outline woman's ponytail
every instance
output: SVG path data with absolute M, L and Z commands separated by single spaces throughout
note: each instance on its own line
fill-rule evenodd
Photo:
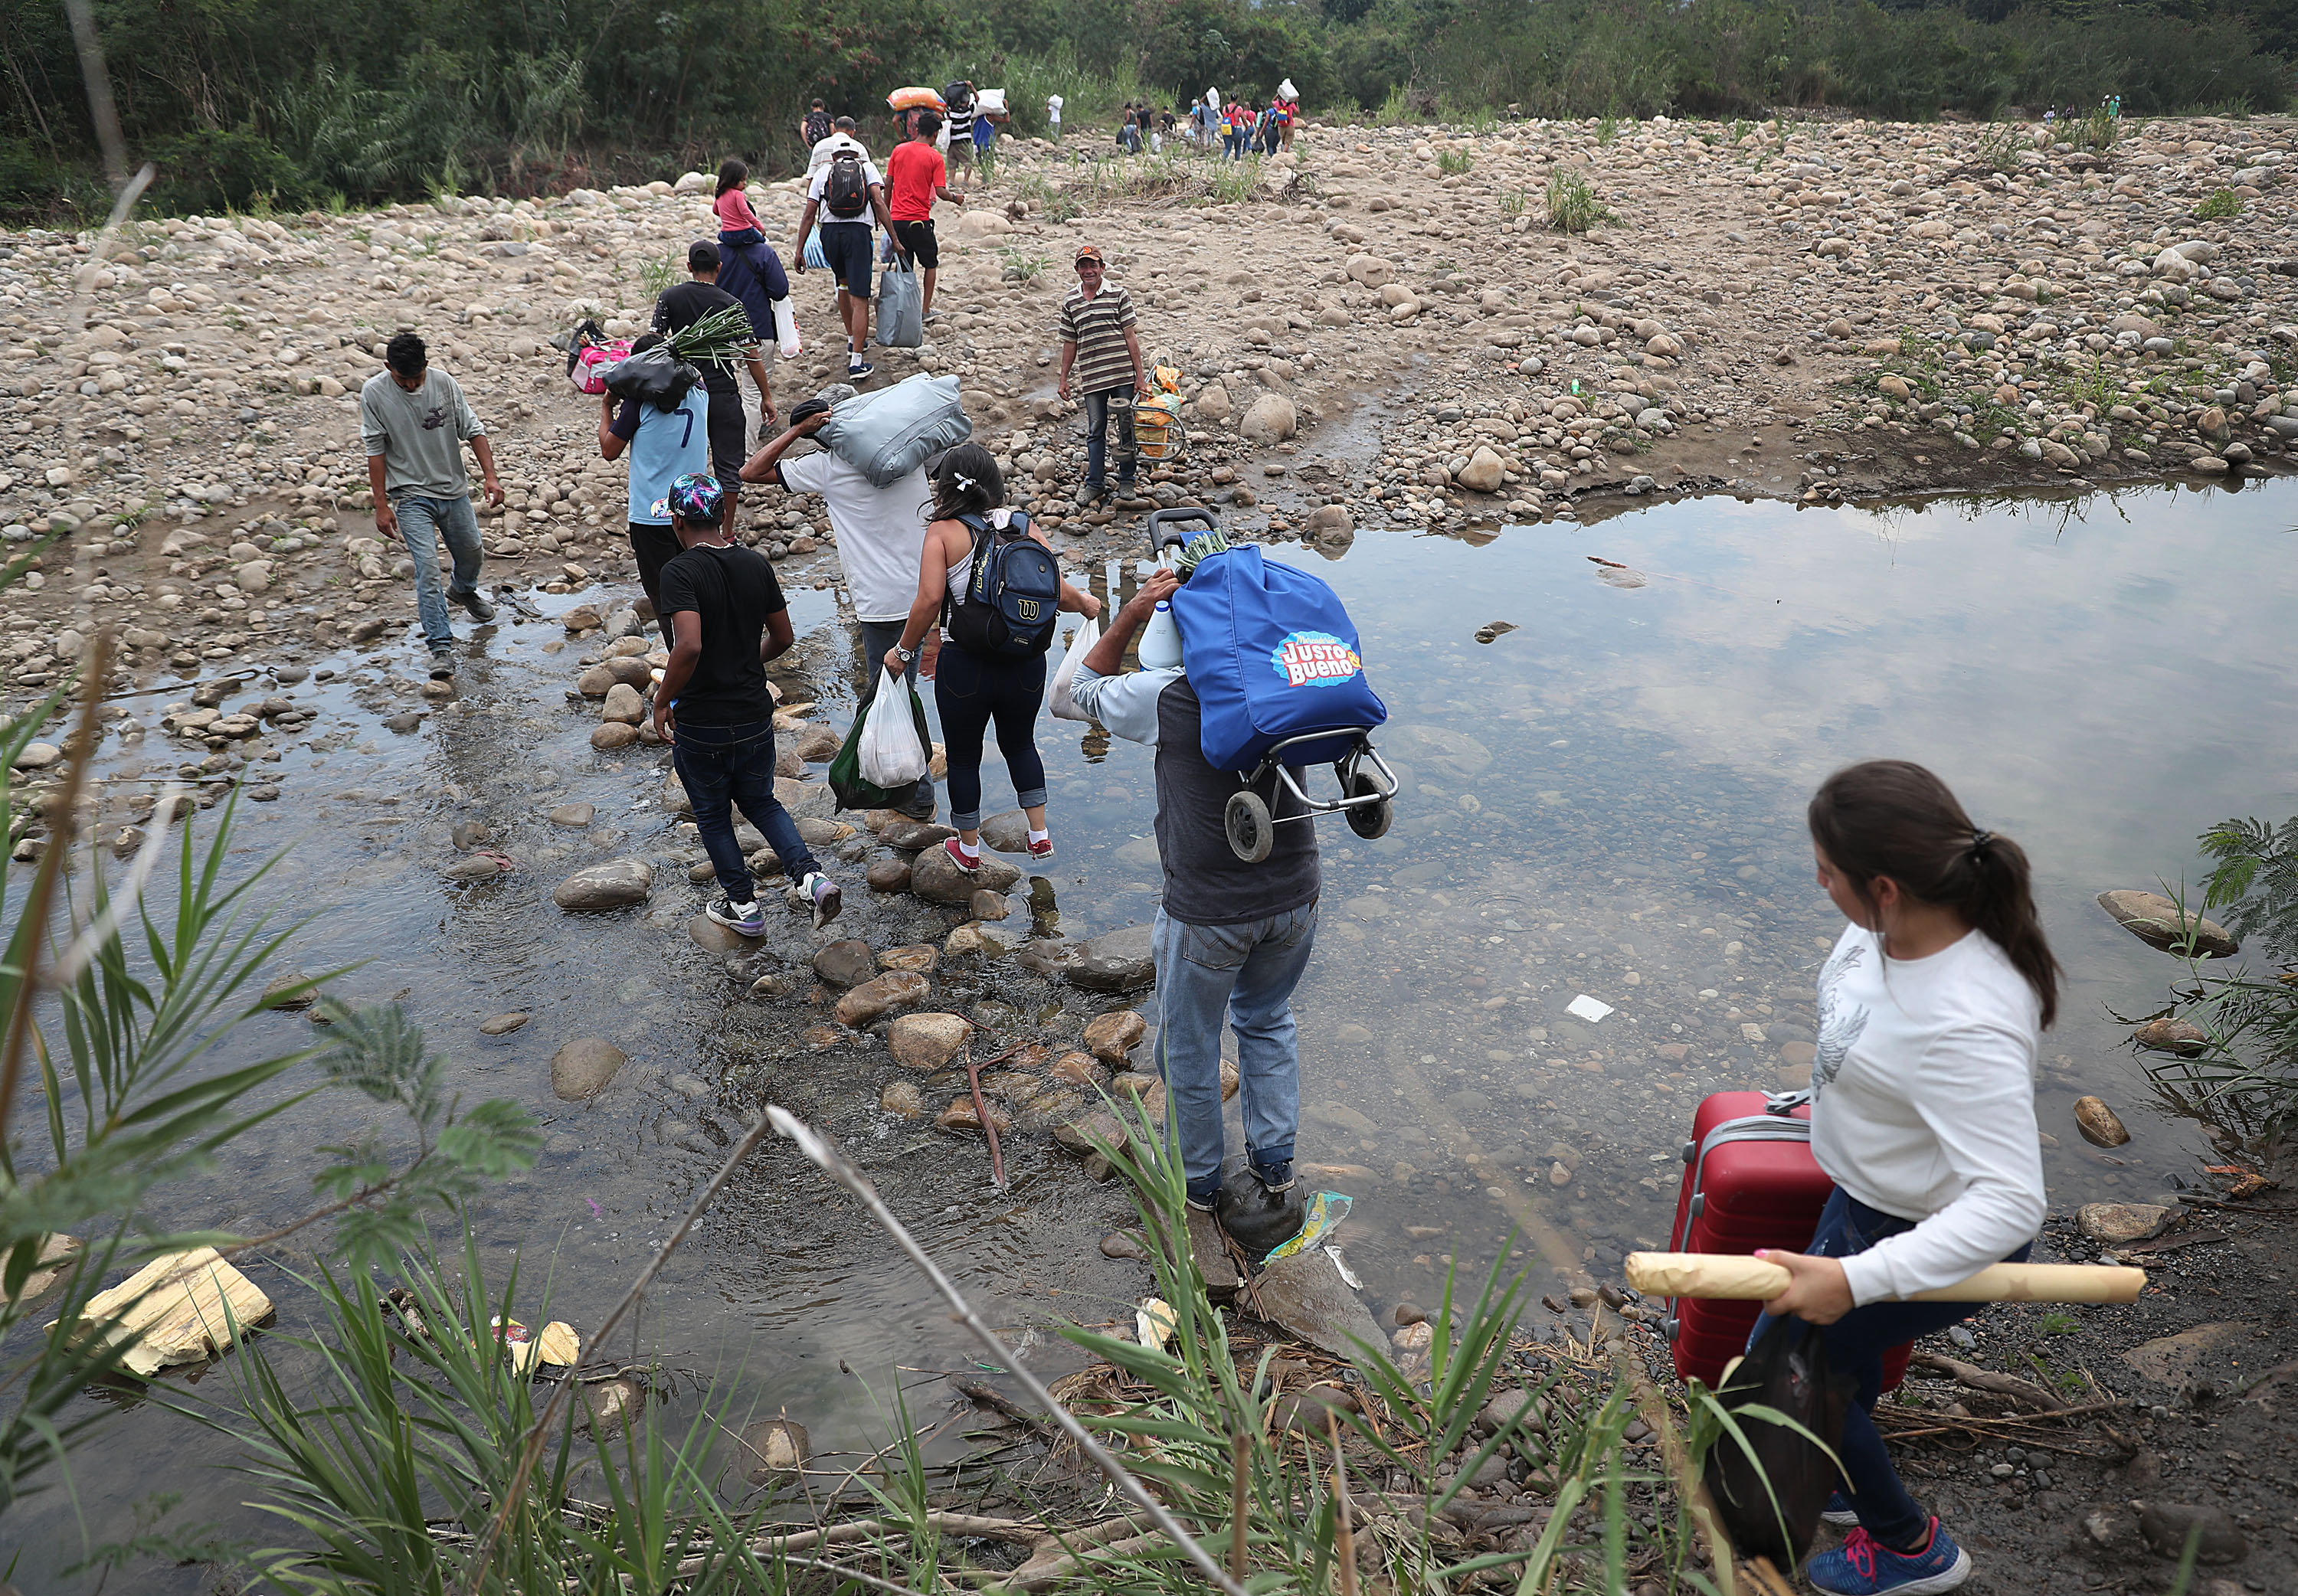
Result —
M 1847 877 L 1856 897 L 1872 906 L 1872 881 L 1888 875 L 1912 898 L 1954 908 L 1968 923 L 1992 938 L 2036 992 L 2045 1029 L 2055 1022 L 2060 968 L 2049 947 L 2032 900 L 2030 863 L 2021 846 L 2007 837 L 1977 828 L 1946 784 L 1926 768 L 1905 761 L 1879 759 L 1847 767 L 1827 779 L 1806 810 L 1812 838 L 1827 859 Z

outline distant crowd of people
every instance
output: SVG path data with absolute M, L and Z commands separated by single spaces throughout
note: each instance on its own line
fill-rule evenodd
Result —
M 1129 153 L 1158 153 L 1178 139 L 1207 152 L 1218 145 L 1225 157 L 1239 161 L 1254 153 L 1271 155 L 1292 147 L 1294 129 L 1301 118 L 1300 104 L 1288 82 L 1267 101 L 1235 97 L 1224 100 L 1217 89 L 1209 88 L 1204 95 L 1178 111 L 1172 106 L 1129 101 L 1121 110 L 1116 142 Z

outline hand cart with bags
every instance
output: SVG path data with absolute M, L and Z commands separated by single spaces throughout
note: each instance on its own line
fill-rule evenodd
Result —
M 1239 859 L 1256 864 L 1269 856 L 1276 825 L 1339 813 L 1360 837 L 1377 839 L 1391 827 L 1397 779 L 1369 740 L 1388 713 L 1365 677 L 1356 629 L 1331 586 L 1308 572 L 1266 559 L 1258 545 L 1227 546 L 1211 510 L 1189 507 L 1155 511 L 1147 519 L 1151 554 L 1163 563 L 1169 547 L 1182 550 L 1185 580 L 1171 600 L 1188 680 L 1201 705 L 1202 753 L 1216 769 L 1236 772 L 1245 785 L 1229 798 L 1224 817 L 1228 842 Z M 1327 762 L 1333 767 L 1340 796 L 1314 798 L 1295 772 Z M 1191 538 L 1177 528 L 1199 524 L 1214 536 Z M 1278 815 L 1287 795 L 1302 813 Z

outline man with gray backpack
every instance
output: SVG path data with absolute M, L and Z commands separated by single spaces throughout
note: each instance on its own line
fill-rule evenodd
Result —
M 1046 690 L 1046 660 L 1060 611 L 1099 616 L 1101 602 L 1063 581 L 1048 542 L 1025 513 L 1006 509 L 1001 473 L 993 456 L 980 444 L 962 443 L 945 453 L 932 475 L 933 504 L 922 556 L 915 598 L 900 639 L 884 656 L 884 666 L 898 678 L 912 667 L 930 629 L 939 621 L 941 646 L 924 668 L 936 682 L 954 828 L 960 833 L 943 845 L 961 871 L 970 872 L 980 864 L 981 765 L 985 732 L 993 724 L 1028 824 L 1027 848 L 1033 864 L 1051 860 L 1054 850 L 1046 821 L 1044 765 L 1034 743 L 1034 724 Z
M 840 286 L 839 308 L 848 335 L 847 379 L 859 379 L 875 369 L 866 361 L 874 241 L 870 216 L 889 233 L 892 229 L 881 173 L 858 147 L 839 148 L 811 180 L 790 268 L 795 274 L 806 272 L 806 244 L 822 216 L 822 259 Z

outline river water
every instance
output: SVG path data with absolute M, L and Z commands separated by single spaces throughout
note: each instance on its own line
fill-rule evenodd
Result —
M 1319 948 L 1297 999 L 1304 1070 L 1302 1157 L 1356 1203 L 1342 1237 L 1373 1310 L 1435 1300 L 1449 1258 L 1479 1272 L 1513 1231 L 1541 1288 L 1614 1278 L 1622 1252 L 1666 1243 L 1684 1128 L 1707 1091 L 1800 1085 L 1813 1038 L 1813 974 L 1839 924 L 1814 881 L 1800 808 L 1828 770 L 1863 757 L 1915 758 L 1945 776 L 1981 825 L 2020 839 L 2035 860 L 2043 918 L 2069 977 L 2038 1097 L 2054 1203 L 2154 1196 L 2193 1175 L 2200 1133 L 2156 1108 L 2115 1014 L 2151 1013 L 2174 965 L 2113 925 L 2091 900 L 2099 889 L 2199 880 L 2195 834 L 2229 815 L 2284 818 L 2298 801 L 2286 727 L 2296 715 L 2298 486 L 2266 485 L 1822 510 L 1716 498 L 1467 538 L 1366 531 L 1336 559 L 1293 544 L 1271 551 L 1326 575 L 1348 603 L 1392 720 L 1376 740 L 1404 781 L 1392 833 L 1369 844 L 1328 821 Z M 379 723 L 410 702 L 413 647 L 305 660 L 339 674 L 291 690 L 325 716 L 280 762 L 285 797 L 242 808 L 236 863 L 274 862 L 254 900 L 304 927 L 280 968 L 349 969 L 332 987 L 353 1000 L 401 999 L 450 1056 L 466 1098 L 513 1096 L 549 1121 L 550 1150 L 533 1171 L 487 1194 L 475 1217 L 492 1268 L 522 1253 L 525 1314 L 595 1324 L 696 1195 L 765 1095 L 835 1131 L 957 1280 L 1006 1326 L 1128 1320 L 1145 1275 L 1095 1248 L 1130 1209 L 1040 1137 L 1009 1137 L 1010 1192 L 992 1190 L 981 1146 L 878 1112 L 883 1047 L 800 1041 L 810 1011 L 748 1004 L 685 929 L 702 895 L 665 867 L 651 905 L 603 917 L 560 914 L 549 888 L 583 863 L 676 847 L 649 749 L 616 760 L 589 750 L 590 711 L 562 701 L 574 658 L 548 619 L 498 626 L 463 680 L 464 704 L 402 735 Z M 639 1331 L 643 1351 L 755 1408 L 802 1419 L 825 1455 L 875 1449 L 897 1378 L 926 1419 L 949 1411 L 937 1377 L 975 1358 L 913 1271 L 814 1170 L 778 1146 L 759 1156 L 662 1275 Z M 1074 938 L 1148 920 L 1156 901 L 1148 753 L 1051 720 L 1041 724 L 1061 858 L 1016 915 Z M 154 1489 L 260 1542 L 275 1540 L 209 1439 L 151 1402 L 133 1403 L 76 1454 L 75 1484 L 12 1514 L 21 1589 L 60 1588 L 82 1533 L 107 1541 Z M 315 1146 L 343 1140 L 361 1117 L 343 1100 L 297 1106 L 170 1196 L 170 1220 L 259 1233 L 307 1207 Z M 851 646 L 830 591 L 793 591 L 802 671 L 839 726 L 851 715 Z M 612 1038 L 633 1057 L 613 1092 L 585 1106 L 550 1096 L 550 1053 L 580 1035 Z M 852 865 L 844 932 L 883 947 L 945 935 L 953 917 L 906 898 L 872 901 Z M 456 823 L 484 819 L 520 869 L 477 888 L 442 882 Z M 944 1005 L 1052 1001 L 1010 963 L 938 975 Z M 310 1322 L 304 1253 L 253 1267 L 290 1329 Z M 2085 1091 L 2106 1096 L 2135 1134 L 2110 1154 L 2079 1140 L 2068 1105 Z M 232 1039 L 233 1050 L 306 1046 L 307 1020 L 265 1014 Z M 158 774 L 177 759 L 158 731 L 104 768 Z M 591 830 L 555 829 L 544 814 L 573 801 L 598 806 Z M 200 1572 L 145 1570 L 138 1589 L 198 1590 Z M 811 949 L 793 921 L 767 939 L 795 968 Z M 512 1009 L 534 1017 L 508 1037 L 481 1038 L 480 1020 Z M 1583 995 L 1612 1011 L 1591 1022 L 1566 1012 Z M 992 749 L 988 807 L 1010 791 Z

